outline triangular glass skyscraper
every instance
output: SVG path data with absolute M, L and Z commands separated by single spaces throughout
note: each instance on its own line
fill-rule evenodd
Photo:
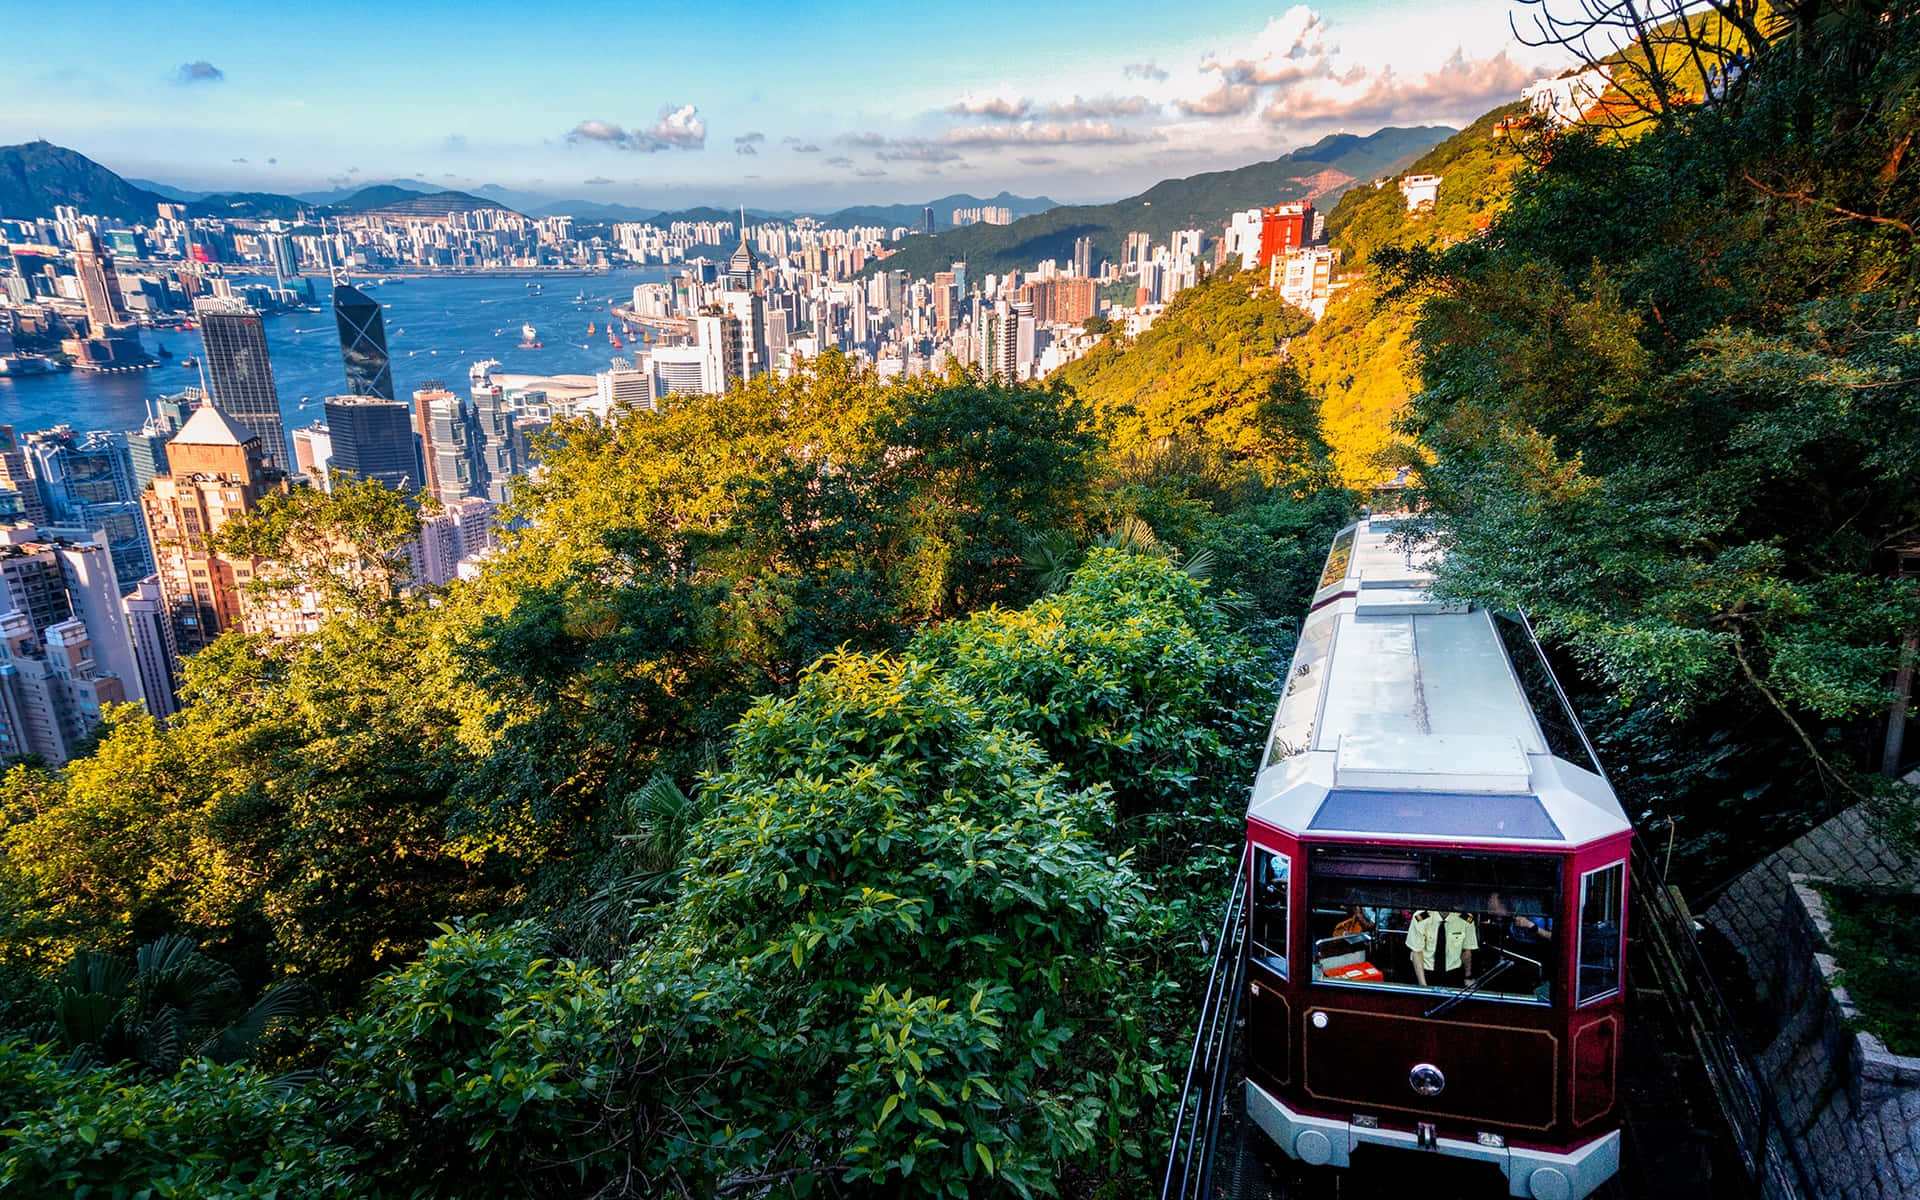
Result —
M 340 338 L 349 394 L 394 400 L 395 396 L 380 304 L 349 284 L 336 282 L 333 293 L 334 309 Z

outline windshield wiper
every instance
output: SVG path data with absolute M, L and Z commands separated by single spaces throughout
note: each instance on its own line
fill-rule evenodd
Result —
M 1431 1018 L 1451 1010 L 1459 1004 L 1476 993 L 1493 980 L 1511 968 L 1514 962 L 1509 958 L 1504 957 L 1471 985 L 1457 991 L 1424 1014 L 1425 1018 Z

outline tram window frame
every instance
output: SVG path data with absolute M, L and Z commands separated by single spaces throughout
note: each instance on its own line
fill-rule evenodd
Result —
M 1624 956 L 1624 912 L 1625 862 L 1621 860 L 1581 873 L 1577 919 L 1579 942 L 1575 958 L 1576 1005 L 1583 1007 L 1621 994 Z M 1599 899 L 1607 907 L 1600 920 L 1591 920 L 1589 910 L 1591 881 L 1608 875 L 1607 890 Z M 1589 970 L 1598 972 L 1596 986 L 1589 990 Z M 1588 961 L 1591 947 L 1593 961 Z
M 1284 980 L 1290 979 L 1288 940 L 1290 933 L 1291 855 L 1256 845 L 1252 858 L 1249 896 L 1251 904 L 1248 932 L 1251 959 Z M 1264 936 L 1271 933 L 1271 915 L 1278 912 L 1279 937 Z M 1270 897 L 1272 888 L 1278 888 L 1279 900 L 1277 906 L 1263 897 Z M 1263 879 L 1270 890 L 1263 892 Z M 1277 863 L 1277 873 L 1270 870 Z
M 1554 756 L 1605 777 L 1602 769 L 1583 734 L 1578 717 L 1560 689 L 1543 647 L 1529 632 L 1527 626 L 1514 614 L 1494 610 L 1491 614 L 1496 633 L 1505 650 L 1515 678 L 1549 750 Z
M 1562 901 L 1565 857 L 1559 854 L 1381 846 L 1376 844 L 1326 843 L 1307 846 L 1307 896 L 1302 918 L 1308 931 L 1309 979 L 1318 986 L 1442 996 L 1459 992 L 1464 983 L 1441 977 L 1446 965 L 1444 943 L 1436 948 L 1435 972 L 1419 984 L 1404 943 L 1412 923 L 1401 919 L 1420 911 L 1470 914 L 1475 944 L 1467 948 L 1488 956 L 1477 964 L 1476 984 L 1503 958 L 1517 959 L 1492 983 L 1473 992 L 1474 999 L 1547 1008 L 1560 1001 L 1565 992 L 1560 977 L 1568 952 L 1553 932 Z M 1344 936 L 1351 945 L 1334 945 L 1343 914 L 1356 905 L 1374 925 Z M 1321 967 L 1351 966 L 1353 957 L 1380 977 L 1326 975 Z M 1434 932 L 1443 937 L 1457 928 L 1445 922 Z M 1514 917 L 1532 917 L 1517 931 Z M 1458 972 L 1464 976 L 1465 954 Z M 1532 943 L 1515 941 L 1529 935 Z

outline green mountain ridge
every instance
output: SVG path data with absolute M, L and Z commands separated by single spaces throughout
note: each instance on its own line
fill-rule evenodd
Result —
M 917 277 L 929 277 L 955 261 L 966 261 L 975 275 L 1029 267 L 1041 259 L 1071 260 L 1076 238 L 1092 236 L 1094 259 L 1118 259 L 1127 233 L 1141 230 L 1161 242 L 1174 230 L 1217 225 L 1231 211 L 1299 199 L 1341 195 L 1354 184 L 1396 171 L 1455 131 L 1449 126 L 1388 127 L 1366 136 L 1338 134 L 1274 159 L 1234 169 L 1162 181 L 1142 193 L 1105 205 L 1063 206 L 1001 226 L 975 225 L 908 241 L 900 251 L 884 260 L 884 269 L 903 269 Z M 883 267 L 868 264 L 868 274 Z

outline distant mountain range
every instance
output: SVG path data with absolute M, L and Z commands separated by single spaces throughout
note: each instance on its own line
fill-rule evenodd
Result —
M 71 205 L 81 210 L 130 222 L 152 222 L 159 203 L 185 203 L 191 216 L 292 220 L 302 214 L 347 215 L 369 213 L 417 213 L 426 214 L 508 208 L 499 201 L 453 191 L 432 191 L 385 183 L 308 198 L 256 192 L 199 193 L 144 181 L 129 181 L 78 152 L 43 141 L 0 147 L 0 216 L 23 218 L 52 216 L 56 206 Z
M 909 239 L 885 264 L 927 277 L 956 260 L 967 260 L 979 274 L 1051 259 L 1068 260 L 1078 236 L 1093 237 L 1095 258 L 1118 259 L 1126 233 L 1141 230 L 1161 242 L 1175 229 L 1211 226 L 1233 210 L 1310 197 L 1327 206 L 1351 185 L 1398 169 L 1455 131 L 1443 126 L 1383 129 L 1369 136 L 1336 135 L 1268 162 L 1162 182 L 1139 195 L 1104 205 L 1061 206 L 1048 197 L 949 195 L 920 204 L 857 206 L 812 215 L 830 227 L 918 225 L 926 207 L 934 211 L 936 234 Z M 0 217 L 50 216 L 59 204 L 128 221 L 151 221 L 158 203 L 185 203 L 193 216 L 292 220 L 300 216 L 417 213 L 503 209 L 534 215 L 570 215 L 581 221 L 737 221 L 738 209 L 706 207 L 671 212 L 544 196 L 485 184 L 473 193 L 441 190 L 426 180 L 404 179 L 297 195 L 256 192 L 202 193 L 144 180 L 128 180 L 73 150 L 40 141 L 0 148 Z M 950 226 L 954 208 L 1007 207 L 1015 218 L 1009 225 Z M 748 209 L 749 220 L 788 219 L 802 214 Z
M 504 209 L 533 216 L 568 215 L 582 222 L 651 221 L 658 223 L 738 220 L 737 208 L 700 207 L 668 212 L 616 203 L 554 197 L 488 184 L 467 192 L 443 190 L 425 179 L 400 179 L 290 195 L 264 192 L 204 192 L 142 179 L 125 179 L 76 151 L 40 141 L 0 148 L 0 215 L 23 218 L 49 216 L 61 204 L 128 221 L 150 221 L 159 202 L 185 203 L 193 216 L 292 220 L 301 214 L 420 213 Z M 1059 206 L 1050 197 L 1022 197 L 1004 191 L 988 199 L 961 192 L 918 204 L 855 206 L 828 213 L 748 209 L 752 220 L 788 220 L 800 215 L 813 216 L 829 227 L 918 225 L 927 207 L 934 210 L 936 227 L 949 226 L 954 208 L 1007 207 L 1016 218 L 1044 212 Z
M 974 225 L 907 240 L 897 253 L 868 265 L 867 271 L 901 269 L 925 279 L 956 261 L 966 261 L 973 276 L 1030 266 L 1043 259 L 1070 261 L 1077 237 L 1092 237 L 1094 260 L 1119 260 L 1127 232 L 1144 232 L 1163 243 L 1174 230 L 1215 227 L 1232 211 L 1309 198 L 1325 209 L 1353 185 L 1395 172 L 1457 131 L 1447 126 L 1388 127 L 1366 136 L 1339 133 L 1275 159 L 1229 170 L 1164 181 L 1138 195 L 1104 205 L 1059 206 L 1005 225 Z

